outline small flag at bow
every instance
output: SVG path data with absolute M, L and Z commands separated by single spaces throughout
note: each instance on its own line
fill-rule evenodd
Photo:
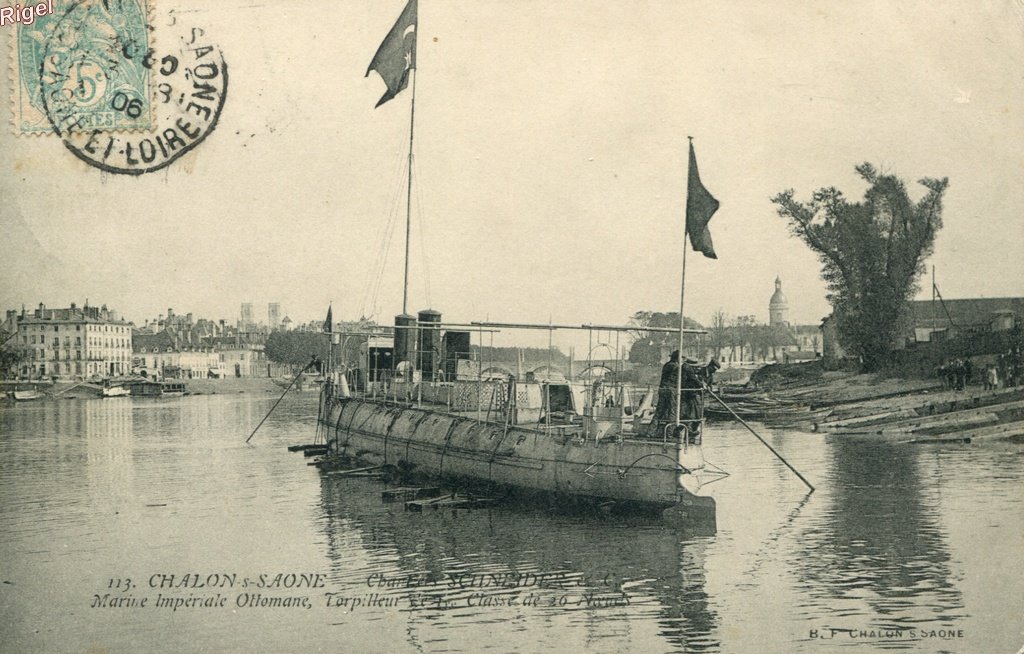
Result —
M 694 149 L 691 140 L 689 148 L 689 171 L 688 176 L 686 212 L 686 230 L 694 250 L 701 252 L 708 258 L 717 259 L 713 246 L 708 224 L 712 216 L 719 209 L 719 203 L 702 184 L 699 175 Z
M 332 333 L 333 326 L 332 315 L 332 305 L 329 305 L 329 307 L 323 327 L 323 331 L 328 334 Z
M 387 86 L 387 90 L 375 106 L 375 108 L 393 98 L 407 86 L 410 73 L 416 66 L 416 42 L 417 0 L 409 0 L 404 10 L 377 50 L 366 72 L 366 76 L 376 69 Z

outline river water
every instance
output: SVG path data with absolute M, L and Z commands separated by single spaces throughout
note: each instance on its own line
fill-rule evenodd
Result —
M 0 646 L 4 652 L 308 652 L 535 652 L 832 652 L 836 651 L 1015 652 L 1024 644 L 1024 446 L 1008 444 L 903 445 L 844 440 L 811 433 L 764 430 L 766 439 L 818 488 L 813 495 L 751 435 L 730 425 L 712 425 L 705 438 L 705 455 L 732 475 L 706 488 L 718 502 L 717 532 L 668 525 L 659 520 L 558 512 L 541 507 L 503 505 L 470 511 L 413 513 L 381 500 L 382 481 L 324 476 L 285 446 L 313 440 L 316 400 L 312 394 L 288 396 L 248 445 L 244 440 L 269 408 L 274 396 L 240 394 L 154 399 L 66 400 L 1 406 L 0 413 Z

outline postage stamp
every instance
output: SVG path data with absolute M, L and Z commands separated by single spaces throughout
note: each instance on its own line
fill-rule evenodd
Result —
M 151 51 L 150 0 L 52 0 L 53 12 L 37 16 L 33 22 L 18 24 L 15 42 L 12 87 L 15 130 L 22 134 L 47 134 L 55 131 L 48 108 L 52 114 L 59 106 L 59 119 L 65 128 L 110 132 L 152 129 L 154 125 L 151 70 L 144 65 L 146 55 Z
M 44 114 L 53 132 L 59 136 L 68 150 L 85 163 L 110 173 L 138 175 L 163 169 L 202 143 L 216 128 L 227 97 L 228 69 L 220 50 L 203 29 L 178 19 L 172 10 L 158 25 L 160 50 L 127 49 L 121 52 L 127 60 L 147 71 L 153 80 L 154 92 L 151 129 L 145 130 L 113 130 L 84 119 L 73 96 L 65 92 L 65 73 L 51 74 L 48 67 L 51 57 L 45 49 L 41 83 Z M 115 92 L 110 107 L 132 119 L 134 108 L 142 104 L 126 96 L 122 99 Z

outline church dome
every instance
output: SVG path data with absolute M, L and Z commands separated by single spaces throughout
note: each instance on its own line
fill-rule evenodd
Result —
M 784 307 L 788 306 L 788 302 L 782 290 L 782 284 L 781 279 L 777 277 L 775 281 L 775 291 L 770 300 L 770 307 Z

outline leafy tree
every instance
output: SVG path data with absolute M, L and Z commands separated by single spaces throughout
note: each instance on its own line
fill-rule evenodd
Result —
M 29 349 L 17 343 L 14 335 L 10 335 L 0 330 L 0 376 L 9 375 L 16 375 L 19 367 L 22 362 L 28 359 L 29 353 Z
M 289 364 L 299 368 L 305 367 L 314 355 L 323 361 L 327 360 L 329 349 L 329 342 L 328 335 L 320 332 L 306 331 L 275 331 L 270 334 L 265 345 L 265 353 L 268 359 L 277 363 Z
M 859 356 L 865 371 L 876 370 L 892 350 L 907 303 L 917 289 L 917 281 L 924 268 L 924 259 L 931 253 L 937 231 L 941 228 L 942 200 L 949 179 L 924 178 L 918 181 L 928 191 L 918 202 L 911 201 L 903 182 L 894 176 L 881 174 L 870 164 L 864 162 L 855 169 L 869 185 L 861 202 L 850 202 L 834 187 L 818 189 L 807 204 L 797 201 L 793 190 L 789 189 L 772 198 L 779 215 L 788 221 L 791 232 L 805 242 L 818 256 L 822 264 L 822 277 L 826 283 L 840 340 L 844 347 Z
M 648 328 L 680 328 L 679 312 L 661 312 L 639 311 L 630 319 L 630 323 L 636 326 L 636 330 L 631 332 L 634 340 L 630 349 L 629 358 L 630 362 L 652 365 L 659 365 L 663 363 L 662 352 L 663 347 L 667 347 L 669 351 L 678 349 L 678 334 L 669 332 L 652 331 Z M 702 329 L 701 325 L 690 318 L 685 318 L 685 327 L 689 329 Z M 687 350 L 695 342 L 690 340 Z

